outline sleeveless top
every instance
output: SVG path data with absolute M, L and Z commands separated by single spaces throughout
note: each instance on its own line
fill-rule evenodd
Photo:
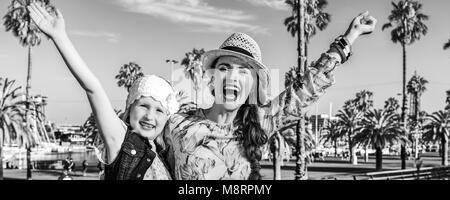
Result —
M 104 179 L 107 180 L 171 180 L 171 176 L 159 155 L 152 150 L 152 146 L 147 139 L 137 134 L 130 131 L 127 131 L 120 150 L 115 160 L 108 164 L 105 162 L 106 150 L 102 145 L 98 146 L 99 152 L 98 151 L 97 156 L 101 162 L 105 164 L 105 168 Z

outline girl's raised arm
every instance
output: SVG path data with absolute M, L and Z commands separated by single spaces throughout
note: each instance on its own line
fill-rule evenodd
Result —
M 91 71 L 79 54 L 73 45 L 68 36 L 65 29 L 65 23 L 62 15 L 57 9 L 56 16 L 50 15 L 44 8 L 39 5 L 32 3 L 28 8 L 31 17 L 37 25 L 47 36 L 53 40 L 58 50 L 62 56 L 67 66 L 78 82 L 86 92 L 91 107 L 98 125 L 100 135 L 105 143 L 107 150 L 108 161 L 113 160 L 116 156 L 120 148 L 125 136 L 126 130 L 122 125 L 122 122 L 116 114 L 106 94 L 99 81 Z

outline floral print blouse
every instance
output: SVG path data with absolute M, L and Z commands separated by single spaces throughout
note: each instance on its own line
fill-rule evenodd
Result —
M 198 109 L 194 113 L 186 114 L 174 114 L 169 120 L 164 132 L 164 139 L 168 149 L 166 157 L 167 164 L 170 166 L 174 179 L 181 180 L 213 180 L 236 179 L 243 180 L 248 179 L 251 170 L 249 161 L 245 157 L 244 148 L 234 133 L 236 128 L 231 125 L 222 126 L 206 118 L 203 109 Z M 322 95 L 326 89 L 334 83 L 334 79 L 332 72 L 338 64 L 340 58 L 338 54 L 328 52 L 325 53 L 305 71 L 305 76 L 303 80 L 303 86 L 295 92 L 291 102 L 301 108 L 308 106 Z M 261 117 L 260 122 L 267 133 L 273 132 L 275 125 L 274 119 L 280 109 L 284 105 L 285 91 L 266 105 L 259 108 L 259 113 Z

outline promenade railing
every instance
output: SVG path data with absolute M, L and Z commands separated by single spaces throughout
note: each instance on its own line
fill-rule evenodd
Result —
M 450 176 L 450 166 L 443 167 L 430 167 L 420 168 L 420 170 L 416 169 L 394 170 L 390 171 L 372 172 L 360 175 L 354 175 L 352 180 L 449 180 Z

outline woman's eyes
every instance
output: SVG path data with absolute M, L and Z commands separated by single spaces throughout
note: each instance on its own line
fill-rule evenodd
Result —
M 239 71 L 239 73 L 244 74 L 248 74 L 250 73 L 249 69 L 245 68 L 238 69 Z M 229 69 L 229 68 L 223 65 L 219 65 L 218 68 L 218 70 L 224 72 L 224 71 L 228 71 Z

